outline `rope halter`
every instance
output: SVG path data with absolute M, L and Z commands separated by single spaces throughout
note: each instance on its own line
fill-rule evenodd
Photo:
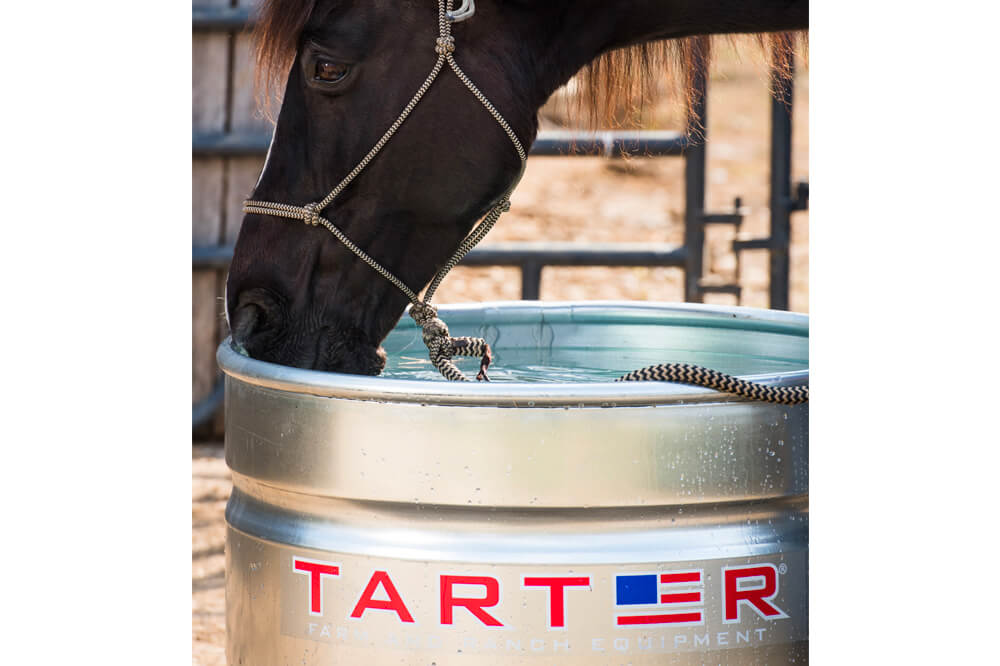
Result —
M 467 381 L 451 360 L 455 356 L 477 356 L 482 359 L 477 379 L 488 381 L 486 371 L 492 358 L 489 346 L 482 338 L 450 337 L 446 324 L 437 317 L 437 311 L 429 303 L 444 277 L 493 227 L 501 214 L 510 209 L 510 188 L 463 241 L 434 277 L 422 300 L 405 283 L 356 245 L 322 213 L 380 152 L 418 104 L 446 64 L 499 124 L 509 138 L 520 160 L 520 168 L 523 173 L 527 155 L 521 143 L 507 121 L 461 69 L 454 58 L 457 43 L 451 33 L 451 24 L 471 18 L 475 11 L 475 0 L 464 0 L 458 10 L 453 10 L 454 0 L 438 0 L 438 18 L 439 32 L 434 49 L 438 56 L 430 73 L 396 119 L 375 145 L 327 196 L 320 201 L 298 206 L 282 203 L 248 200 L 243 203 L 243 212 L 301 220 L 311 226 L 323 226 L 353 253 L 405 294 L 411 303 L 410 315 L 422 329 L 432 364 L 450 381 Z

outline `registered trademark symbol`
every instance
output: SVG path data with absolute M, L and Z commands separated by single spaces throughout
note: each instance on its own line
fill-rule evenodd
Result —
M 780 563 L 777 570 L 779 574 L 785 574 L 787 571 L 787 565 L 784 563 Z

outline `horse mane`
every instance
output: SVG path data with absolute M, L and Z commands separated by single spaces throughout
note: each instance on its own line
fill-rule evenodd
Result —
M 792 66 L 797 54 L 807 57 L 807 31 L 734 35 L 694 36 L 643 43 L 605 52 L 583 68 L 576 76 L 570 88 L 570 114 L 582 119 L 590 126 L 628 124 L 635 116 L 635 110 L 666 92 L 674 95 L 686 111 L 690 111 L 697 98 L 695 79 L 699 62 L 707 69 L 711 66 L 713 53 L 720 42 L 727 43 L 738 52 L 762 51 L 775 78 L 771 80 L 772 94 L 777 94 L 780 83 L 792 78 Z
M 599 124 L 623 124 L 618 109 L 634 108 L 650 100 L 665 88 L 676 95 L 688 111 L 695 100 L 694 75 L 699 59 L 709 66 L 714 43 L 721 39 L 739 47 L 740 37 L 730 35 L 696 36 L 637 44 L 603 53 L 580 71 L 570 84 L 571 113 L 593 128 Z M 296 55 L 301 34 L 315 9 L 316 0 L 261 0 L 256 16 L 253 38 L 255 49 L 255 88 L 258 104 L 266 116 L 273 121 L 272 110 Z M 790 78 L 793 59 L 799 48 L 807 46 L 807 32 L 749 34 L 756 47 L 767 54 L 769 64 L 779 77 Z

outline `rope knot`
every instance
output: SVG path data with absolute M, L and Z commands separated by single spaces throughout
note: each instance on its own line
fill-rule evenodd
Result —
M 438 317 L 436 308 L 424 302 L 418 302 L 411 305 L 410 315 L 422 329 L 422 338 L 425 344 L 433 351 L 432 355 L 439 354 L 450 359 L 449 347 L 450 335 L 447 325 Z
M 409 314 L 419 326 L 423 327 L 432 320 L 437 318 L 437 310 L 432 306 L 423 302 L 416 302 L 411 305 Z
M 455 39 L 450 35 L 445 35 L 443 36 L 439 36 L 436 40 L 435 52 L 444 56 L 451 54 L 455 51 Z
M 314 226 L 319 226 L 320 210 L 317 203 L 308 203 L 302 207 L 304 211 L 304 222 L 309 225 Z

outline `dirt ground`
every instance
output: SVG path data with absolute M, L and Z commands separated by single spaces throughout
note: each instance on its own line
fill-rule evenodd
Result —
M 680 244 L 683 230 L 683 161 L 676 158 L 634 159 L 625 162 L 594 158 L 533 158 L 512 200 L 512 208 L 483 243 L 516 240 L 641 241 Z M 768 234 L 769 108 L 766 73 L 759 54 L 736 55 L 731 49 L 721 49 L 710 78 L 708 109 L 707 209 L 711 212 L 730 212 L 734 196 L 741 196 L 747 215 L 740 235 L 754 238 Z M 193 663 L 203 666 L 225 665 L 224 509 L 231 487 L 230 475 L 222 458 L 222 445 L 193 446 L 192 527 Z M 548 268 L 543 271 L 541 297 L 546 300 L 624 299 L 682 301 L 682 271 L 670 268 Z M 436 296 L 439 303 L 519 298 L 520 282 L 517 268 L 455 268 Z M 808 312 L 808 211 L 792 215 L 791 280 L 790 306 L 793 311 Z M 797 70 L 793 122 L 793 181 L 808 180 L 808 78 L 801 65 Z M 767 252 L 754 250 L 741 258 L 739 281 L 744 286 L 743 306 L 767 307 Z M 728 248 L 734 234 L 730 228 L 708 228 L 706 270 L 720 280 L 731 281 L 738 263 Z M 668 100 L 650 107 L 645 125 L 664 129 L 682 128 L 682 110 Z M 733 296 L 709 295 L 707 302 L 735 304 Z M 543 111 L 543 127 L 561 119 L 548 108 Z
M 221 445 L 194 445 L 192 465 L 192 571 L 193 663 L 203 666 L 225 665 L 225 625 L 224 550 L 225 534 L 224 511 L 232 486 L 229 471 L 222 457 L 223 449 Z

